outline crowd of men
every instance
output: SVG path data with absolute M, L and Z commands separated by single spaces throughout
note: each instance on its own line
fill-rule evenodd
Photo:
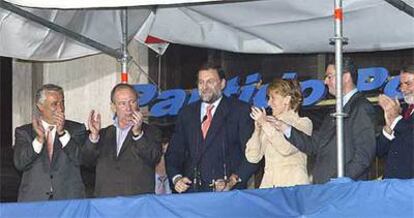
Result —
M 117 84 L 110 93 L 111 107 L 114 114 L 113 124 L 102 129 L 100 114 L 92 110 L 89 116 L 87 126 L 65 118 L 64 92 L 61 87 L 51 84 L 44 85 L 37 91 L 35 102 L 36 112 L 31 123 L 15 129 L 14 161 L 15 167 L 23 173 L 18 195 L 18 201 L 30 201 L 85 198 L 85 190 L 81 175 L 80 166 L 94 168 L 96 173 L 94 197 L 104 197 L 150 193 L 175 193 L 225 191 L 246 188 L 248 180 L 258 169 L 257 161 L 252 161 L 246 157 L 246 144 L 255 132 L 265 124 L 265 119 L 258 119 L 265 115 L 258 109 L 251 109 L 250 105 L 235 98 L 222 95 L 226 84 L 224 73 L 219 67 L 211 63 L 205 63 L 198 69 L 197 82 L 200 100 L 185 106 L 177 117 L 174 131 L 170 140 L 162 139 L 160 129 L 146 123 L 138 104 L 139 96 L 130 84 Z M 350 58 L 344 58 L 343 67 L 343 94 L 344 112 L 348 115 L 344 120 L 344 148 L 345 176 L 358 180 L 368 179 L 368 171 L 375 156 L 386 157 L 385 178 L 393 178 L 406 179 L 414 177 L 414 65 L 403 68 L 400 74 L 400 89 L 404 97 L 404 104 L 385 95 L 379 95 L 379 104 L 384 112 L 385 124 L 381 133 L 376 137 L 375 126 L 374 109 L 370 102 L 356 89 L 357 69 Z M 278 137 L 282 137 L 295 151 L 304 153 L 301 157 L 312 156 L 316 160 L 311 170 L 312 182 L 322 184 L 337 176 L 337 151 L 334 119 L 328 113 L 317 131 L 303 131 L 295 124 L 282 119 L 267 118 L 269 128 L 280 133 Z M 331 62 L 327 65 L 325 82 L 331 94 L 336 95 L 335 63 Z M 282 96 L 290 101 L 290 97 Z

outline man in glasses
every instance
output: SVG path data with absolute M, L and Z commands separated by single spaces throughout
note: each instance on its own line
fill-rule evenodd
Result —
M 161 156 L 161 133 L 158 129 L 143 122 L 143 115 L 140 110 L 138 104 L 138 95 L 132 86 L 128 84 L 118 84 L 111 90 L 111 108 L 115 115 L 113 124 L 101 130 L 101 116 L 92 109 L 88 119 L 88 124 L 90 132 L 83 151 L 84 156 L 84 160 L 87 165 L 96 165 L 96 170 L 95 197 L 103 197 L 127 195 L 133 195 L 145 193 L 154 193 L 155 179 L 154 180 L 155 167 Z

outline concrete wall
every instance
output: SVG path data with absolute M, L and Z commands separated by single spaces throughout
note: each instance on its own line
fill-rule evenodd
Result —
M 32 72 L 33 68 L 33 64 L 28 62 L 13 61 L 13 76 L 12 80 L 13 86 L 12 95 L 12 104 L 13 112 L 12 116 L 13 124 L 13 130 L 17 126 L 30 122 L 32 113 L 32 80 L 33 74 Z M 14 140 L 14 134 L 13 137 Z
M 96 55 L 63 62 L 46 62 L 42 63 L 28 62 L 24 62 L 17 60 L 13 60 L 13 129 L 23 124 L 31 122 L 32 107 L 33 96 L 35 92 L 42 84 L 51 83 L 57 84 L 63 88 L 65 92 L 65 96 L 66 118 L 86 124 L 89 112 L 93 109 L 97 110 L 102 116 L 102 126 L 104 127 L 112 123 L 112 113 L 110 109 L 110 92 L 113 86 L 120 82 L 120 72 L 121 66 L 119 62 L 110 56 L 103 54 Z M 135 62 L 139 64 L 145 73 L 139 71 L 137 67 L 131 61 L 129 65 L 129 84 L 146 83 L 148 82 L 146 75 L 148 71 L 148 51 L 146 47 L 138 43 L 133 40 L 129 46 L 130 54 Z

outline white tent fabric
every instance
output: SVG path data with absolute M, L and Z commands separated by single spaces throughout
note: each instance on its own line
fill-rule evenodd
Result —
M 61 1 L 51 0 L 7 0 L 7 2 L 27 7 L 50 8 L 71 9 L 80 8 L 117 7 L 135 6 L 152 5 L 180 4 L 183 3 L 197 3 L 202 2 L 221 1 L 219 0 L 115 0 L 117 1 L 111 0 L 65 0 Z
M 156 11 L 156 16 L 149 34 L 170 42 L 196 46 L 213 48 L 237 52 L 258 53 L 298 53 L 331 52 L 335 49 L 329 45 L 329 38 L 334 36 L 333 9 L 333 1 L 315 0 L 311 1 L 301 0 L 267 0 L 263 1 L 246 2 L 171 8 L 161 8 Z M 399 10 L 383 0 L 348 0 L 343 2 L 344 16 L 343 32 L 345 37 L 349 38 L 349 43 L 345 48 L 345 52 L 391 50 L 414 47 L 414 18 Z
M 129 34 L 135 35 L 135 39 L 144 42 L 148 34 L 169 42 L 202 47 L 206 47 L 242 53 L 300 53 L 331 52 L 335 49 L 329 45 L 329 38 L 334 36 L 333 19 L 333 1 L 315 0 L 311 1 L 303 0 L 264 0 L 260 1 L 222 2 L 213 4 L 171 5 L 152 7 L 128 7 Z M 414 48 L 414 18 L 383 0 L 348 0 L 343 3 L 344 13 L 344 36 L 349 38 L 349 44 L 344 47 L 345 52 L 390 50 L 410 48 Z M 5 56 L 30 60 L 64 60 L 98 53 L 99 51 L 6 10 L 0 8 L 0 56 Z M 64 27 L 79 33 L 115 49 L 119 48 L 121 44 L 121 25 L 120 10 L 111 8 L 70 10 L 48 9 L 37 9 L 20 7 Z M 159 53 L 165 52 L 166 44 L 149 45 Z M 60 1 L 48 1 L 58 5 Z M 155 0 L 150 4 L 162 4 Z M 405 0 L 410 4 L 414 0 Z M 99 8 L 105 5 L 94 5 Z
M 43 26 L 4 9 L 0 9 L 0 56 L 5 56 L 28 60 L 49 61 L 70 59 L 99 53 L 101 52 L 82 43 L 76 41 L 60 33 L 51 30 Z M 45 9 L 23 8 L 27 11 L 29 11 L 47 20 L 99 42 L 115 49 L 121 47 L 122 38 L 121 21 L 121 10 L 53 10 Z M 146 20 L 151 13 L 150 9 L 140 8 L 128 10 L 129 19 L 133 19 L 134 22 L 129 22 L 128 29 L 130 34 L 133 36 Z

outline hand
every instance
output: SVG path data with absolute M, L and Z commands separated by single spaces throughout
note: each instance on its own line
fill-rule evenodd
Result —
M 229 177 L 229 181 L 227 183 L 225 190 L 231 190 L 236 184 L 240 182 L 240 179 L 238 175 L 234 174 L 233 174 Z
M 53 118 L 55 122 L 56 126 L 56 130 L 58 135 L 62 135 L 64 134 L 64 130 L 65 116 L 63 112 L 61 111 L 55 111 L 53 114 Z
M 251 107 L 252 112 L 250 113 L 250 117 L 254 120 L 256 124 L 256 121 L 258 126 L 262 126 L 266 121 L 265 116 L 266 118 L 266 112 L 264 108 Z
M 267 116 L 266 119 L 267 122 L 269 122 L 269 124 L 277 130 L 283 133 L 284 132 L 289 128 L 289 125 L 287 124 L 283 121 L 275 118 L 276 117 L 271 116 Z
M 42 124 L 40 119 L 38 117 L 34 116 L 32 118 L 32 122 L 33 130 L 35 131 L 36 135 L 36 139 L 39 143 L 43 144 L 45 140 L 45 131 Z
M 99 132 L 101 128 L 101 116 L 99 113 L 95 113 L 95 110 L 91 110 L 91 111 L 88 118 L 88 127 L 91 133 L 90 134 L 91 139 L 93 140 L 97 140 L 99 136 Z
M 385 95 L 381 94 L 378 99 L 379 100 L 378 102 L 381 107 L 384 111 L 384 115 L 385 121 L 387 126 L 390 126 L 395 119 L 401 112 L 401 107 L 399 102 L 398 99 L 396 99 L 394 100 Z
M 225 190 L 227 185 L 225 180 L 223 179 L 217 179 L 214 183 L 214 190 L 217 192 L 227 191 Z
M 189 188 L 191 183 L 192 183 L 190 179 L 186 177 L 182 177 L 177 179 L 178 181 L 176 182 L 174 187 L 177 192 L 180 193 L 184 192 Z
M 132 130 L 134 135 L 137 136 L 141 134 L 142 132 L 143 114 L 139 111 L 134 111 L 132 114 L 132 120 L 131 120 L 133 124 Z

